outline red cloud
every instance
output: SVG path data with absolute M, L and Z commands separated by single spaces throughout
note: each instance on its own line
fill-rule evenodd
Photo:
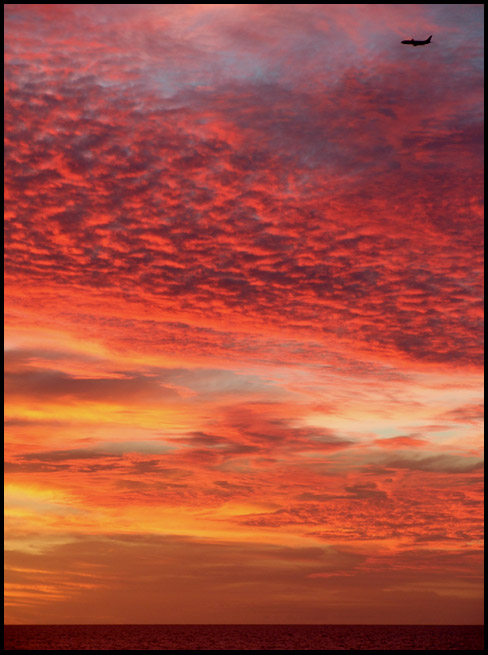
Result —
M 475 35 L 479 6 L 419 5 L 279 5 L 74 5 L 6 5 L 5 130 L 5 240 L 6 320 L 10 351 L 6 361 L 8 482 L 13 480 L 13 543 L 47 538 L 40 555 L 13 553 L 12 585 L 28 583 L 16 569 L 24 565 L 40 590 L 53 571 L 61 595 L 48 598 L 44 617 L 93 616 L 93 598 L 103 599 L 109 621 L 127 620 L 122 569 L 143 603 L 137 611 L 159 623 L 160 588 L 175 590 L 172 571 L 183 580 L 182 595 L 163 599 L 171 620 L 213 620 L 222 605 L 229 620 L 261 618 L 261 606 L 271 607 L 269 618 L 321 616 L 325 601 L 338 622 L 357 597 L 364 610 L 347 614 L 358 622 L 406 619 L 435 606 L 422 584 L 444 593 L 442 566 L 449 572 L 449 601 L 442 600 L 442 620 L 452 622 L 454 601 L 470 597 L 469 574 L 477 569 L 477 554 L 463 556 L 480 537 L 479 374 L 482 364 L 482 41 Z M 438 35 L 425 53 L 398 45 L 413 25 Z M 106 544 L 89 540 L 109 530 L 141 532 L 118 542 L 108 562 Z M 83 587 L 78 563 L 106 572 L 100 587 Z M 206 536 L 207 541 L 159 540 L 168 519 L 171 530 Z M 320 552 L 272 546 L 273 539 L 316 544 Z M 281 590 L 291 583 L 294 597 L 280 615 Z M 29 602 L 15 606 L 21 620 L 34 621 Z M 234 590 L 249 589 L 243 616 Z M 237 543 L 209 543 L 210 535 L 226 535 Z M 236 544 L 254 534 L 259 546 Z M 184 613 L 188 598 L 202 609 Z M 146 564 L 157 550 L 157 571 Z M 213 607 L 201 589 L 213 588 Z M 379 595 L 370 608 L 371 588 Z
M 376 439 L 373 443 L 383 448 L 394 448 L 392 449 L 401 448 L 421 448 L 430 445 L 428 441 L 423 439 L 419 439 L 415 437 L 407 436 L 397 436 L 399 437 Z

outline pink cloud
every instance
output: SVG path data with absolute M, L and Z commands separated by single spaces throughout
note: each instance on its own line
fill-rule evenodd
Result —
M 455 599 L 471 598 L 460 620 L 477 615 L 468 577 L 477 570 L 481 504 L 480 375 L 482 364 L 482 50 L 475 5 L 300 5 L 74 5 L 6 5 L 5 132 L 6 356 L 6 467 L 14 498 L 28 504 L 8 524 L 15 548 L 34 535 L 49 544 L 40 554 L 12 553 L 12 583 L 41 589 L 50 574 L 56 581 L 47 601 L 20 599 L 13 615 L 32 623 L 37 616 L 93 619 L 93 598 L 108 608 L 121 591 L 123 563 L 137 596 L 157 605 L 161 593 L 135 569 L 161 547 L 160 582 L 165 587 L 191 566 L 199 609 L 182 612 L 194 588 L 185 576 L 181 595 L 164 601 L 171 620 L 214 621 L 217 606 L 228 606 L 227 619 L 235 622 L 239 603 L 230 587 L 248 588 L 243 616 L 254 622 L 260 611 L 253 604 L 262 580 L 269 618 L 292 617 L 291 605 L 275 600 L 289 582 L 301 617 L 318 616 L 323 603 L 343 622 L 326 592 L 333 588 L 351 609 L 349 620 L 399 620 L 411 606 L 415 621 L 440 589 L 442 621 L 451 620 Z M 175 510 L 182 538 L 159 538 L 149 518 Z M 399 43 L 414 27 L 434 37 L 429 49 L 405 49 Z M 89 571 L 103 569 L 100 585 L 82 587 L 79 560 Z M 108 561 L 96 536 L 113 528 L 114 561 Z M 130 603 L 123 600 L 104 620 L 128 620 Z M 377 588 L 376 606 L 361 613 L 352 598 L 366 599 Z M 49 517 L 39 535 L 39 503 L 49 504 Z M 203 606 L 204 590 L 216 575 L 211 605 Z M 139 534 L 120 536 L 137 519 Z M 206 533 L 222 536 L 222 544 L 200 538 Z M 19 566 L 44 573 L 17 576 Z M 452 586 L 443 587 L 442 565 Z M 284 538 L 281 551 L 271 541 Z

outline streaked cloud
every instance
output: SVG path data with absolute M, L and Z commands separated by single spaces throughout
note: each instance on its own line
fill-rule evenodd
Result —
M 9 622 L 325 622 L 350 623 L 477 623 L 480 615 L 479 592 L 482 490 L 483 93 L 481 5 L 295 5 L 10 5 L 5 6 L 5 307 L 6 475 L 10 497 L 7 525 Z M 401 38 L 434 34 L 430 49 L 400 47 Z

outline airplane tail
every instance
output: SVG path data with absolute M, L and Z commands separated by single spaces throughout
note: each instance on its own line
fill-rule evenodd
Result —
M 427 40 L 427 43 L 430 43 L 432 38 L 432 35 L 430 35 Z

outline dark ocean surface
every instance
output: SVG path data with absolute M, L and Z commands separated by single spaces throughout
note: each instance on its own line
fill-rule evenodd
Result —
M 483 650 L 483 626 L 435 626 L 309 625 L 56 625 L 48 626 L 25 625 L 21 626 L 5 626 L 5 650 L 239 650 Z

